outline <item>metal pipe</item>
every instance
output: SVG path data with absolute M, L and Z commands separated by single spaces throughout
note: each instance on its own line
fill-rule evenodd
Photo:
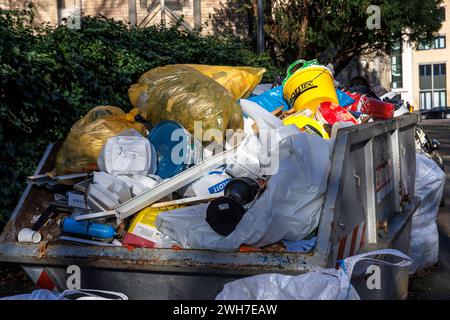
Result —
M 264 22 L 263 5 L 263 1 L 261 0 L 257 0 L 257 49 L 257 53 L 261 55 L 264 51 L 265 44 L 264 37 Z

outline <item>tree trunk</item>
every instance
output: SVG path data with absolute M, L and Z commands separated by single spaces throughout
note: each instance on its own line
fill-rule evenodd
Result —
M 306 49 L 307 31 L 309 24 L 309 16 L 308 12 L 309 12 L 310 1 L 308 0 L 304 0 L 302 6 L 298 28 L 299 35 L 298 36 L 297 46 L 298 50 L 297 57 L 299 59 L 305 58 L 306 53 Z
M 358 54 L 354 53 L 350 53 L 352 54 L 337 54 L 333 62 L 335 77 L 339 75 L 339 74 L 352 60 Z

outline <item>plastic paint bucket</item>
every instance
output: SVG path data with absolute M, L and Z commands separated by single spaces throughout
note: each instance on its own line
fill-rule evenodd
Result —
M 322 125 L 315 120 L 313 119 L 300 114 L 295 114 L 283 120 L 283 123 L 285 126 L 293 124 L 297 126 L 301 131 L 306 132 L 310 134 L 314 134 L 319 136 L 325 139 L 329 139 L 329 135 L 328 134 L 324 129 Z
M 291 65 L 288 69 L 287 76 L 284 84 L 283 95 L 286 101 L 297 111 L 301 111 L 308 108 L 315 112 L 316 108 L 323 102 L 331 102 L 339 105 L 339 102 L 334 85 L 334 79 L 331 71 L 324 66 L 316 64 L 316 61 L 310 62 L 302 60 L 298 60 Z M 291 72 L 292 68 L 302 63 L 309 65 L 305 67 L 302 67 L 293 74 Z
M 203 157 L 203 151 L 201 143 L 182 126 L 178 122 L 167 120 L 159 123 L 152 129 L 148 137 L 151 143 L 155 148 L 157 156 L 157 167 L 156 174 L 163 179 L 170 178 L 192 166 L 201 162 Z

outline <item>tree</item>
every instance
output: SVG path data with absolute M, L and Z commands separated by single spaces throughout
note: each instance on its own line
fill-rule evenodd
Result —
M 288 64 L 297 59 L 309 59 L 318 58 L 323 63 L 333 63 L 336 75 L 356 56 L 367 53 L 382 52 L 389 54 L 392 47 L 402 41 L 407 41 L 415 45 L 422 41 L 431 43 L 434 36 L 442 26 L 443 18 L 441 8 L 442 0 L 295 0 L 265 0 L 265 12 L 266 18 L 265 30 L 268 37 L 268 46 L 271 52 L 276 52 L 276 59 L 283 64 Z M 379 7 L 380 28 L 370 28 L 367 23 L 374 22 L 372 14 L 378 12 L 368 10 L 369 6 Z

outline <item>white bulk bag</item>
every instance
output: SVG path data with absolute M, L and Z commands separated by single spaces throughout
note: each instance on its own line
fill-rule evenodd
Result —
M 416 154 L 415 194 L 421 199 L 421 203 L 414 214 L 412 220 L 410 244 L 410 253 L 411 257 L 414 261 L 409 269 L 410 273 L 414 273 L 422 269 L 433 265 L 438 261 L 439 247 L 439 239 L 436 221 L 440 203 L 443 193 L 446 178 L 445 174 L 433 160 L 422 154 Z
M 400 267 L 406 267 L 411 264 L 412 260 L 401 252 L 393 249 L 385 249 L 366 253 L 347 258 L 343 262 L 343 267 L 338 270 L 334 269 L 323 269 L 319 268 L 313 271 L 307 272 L 298 276 L 293 276 L 278 274 L 268 274 L 258 275 L 237 280 L 225 284 L 223 291 L 217 295 L 216 300 L 360 300 L 359 295 L 350 283 L 353 269 L 357 262 L 364 260 L 372 261 L 375 264 L 390 265 Z M 377 255 L 388 255 L 398 257 L 402 259 L 400 262 L 394 263 L 368 258 Z

